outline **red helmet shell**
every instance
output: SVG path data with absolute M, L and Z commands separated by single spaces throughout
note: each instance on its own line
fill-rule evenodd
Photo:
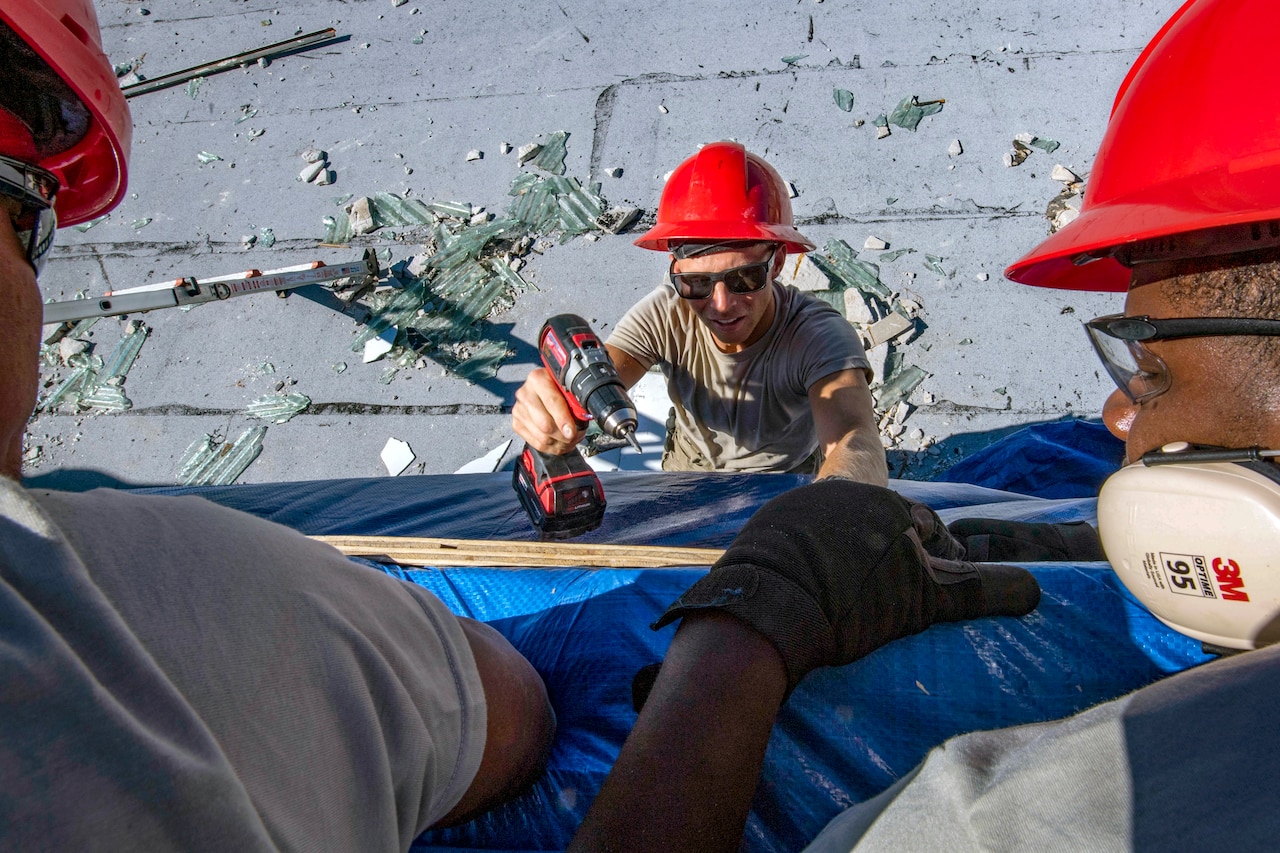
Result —
M 85 136 L 67 150 L 43 155 L 38 164 L 54 173 L 62 184 L 55 203 L 60 225 L 74 225 L 111 209 L 125 193 L 132 126 L 129 110 L 111 64 L 102 50 L 100 33 L 91 0 L 4 0 L 0 5 L 0 17 L 67 83 L 91 114 L 92 120 Z
M 1060 289 L 1122 291 L 1129 287 L 1130 269 L 1109 255 L 1127 244 L 1198 232 L 1194 241 L 1202 245 L 1214 237 L 1205 231 L 1280 219 L 1280 109 L 1274 96 L 1280 79 L 1273 53 L 1280 28 L 1280 4 L 1274 0 L 1188 0 L 1147 45 L 1121 85 L 1088 183 L 1080 216 L 1008 268 L 1004 275 L 1017 282 Z M 1144 252 L 1147 259 L 1158 259 L 1158 252 Z
M 666 182 L 660 201 L 655 226 L 634 242 L 642 248 L 664 251 L 682 242 L 712 243 L 738 240 L 783 243 L 789 253 L 802 253 L 813 249 L 815 245 L 794 228 L 789 195 L 781 177 L 763 158 L 749 152 L 739 143 L 723 141 L 707 144 L 677 167 Z

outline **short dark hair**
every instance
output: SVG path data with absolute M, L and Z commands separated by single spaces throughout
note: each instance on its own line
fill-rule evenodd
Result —
M 1224 316 L 1271 319 L 1280 319 L 1280 249 L 1267 249 L 1251 252 L 1189 260 L 1180 263 L 1178 274 L 1163 280 L 1161 284 L 1165 298 L 1184 316 Z M 1280 383 L 1280 337 L 1249 337 L 1239 339 L 1243 355 L 1268 383 Z

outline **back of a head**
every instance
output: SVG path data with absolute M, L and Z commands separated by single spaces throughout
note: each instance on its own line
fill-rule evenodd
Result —
M 55 205 L 61 225 L 73 225 L 113 208 L 125 192 L 132 125 L 128 108 L 110 63 L 102 50 L 100 33 L 91 0 L 0 0 L 0 50 L 5 54 L 0 66 L 0 114 L 0 152 L 33 163 L 54 173 L 61 185 Z

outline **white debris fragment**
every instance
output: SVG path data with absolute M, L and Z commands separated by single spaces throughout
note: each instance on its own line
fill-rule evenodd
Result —
M 480 225 L 489 221 L 493 218 L 493 214 L 483 209 L 481 209 L 473 214 L 469 221 L 470 225 Z
M 887 249 L 890 245 L 882 239 L 873 235 L 867 237 L 864 242 L 863 250 L 873 250 L 877 251 Z
M 241 240 L 242 249 L 243 248 L 247 250 L 253 248 L 257 241 L 256 235 L 252 234 L 247 235 L 242 235 Z
M 1080 210 L 1069 206 L 1065 206 L 1053 217 L 1052 224 L 1052 230 L 1056 231 L 1069 224 L 1079 217 Z
M 1016 166 L 1014 155 L 1012 152 L 1005 152 L 1002 159 L 1005 166 L 1010 168 Z
M 784 285 L 791 285 L 802 291 L 822 291 L 829 290 L 831 285 L 830 279 L 822 271 L 810 258 L 808 254 L 800 254 L 793 256 L 789 256 L 784 264 L 778 279 L 779 283 Z
M 620 167 L 615 167 L 607 170 L 608 175 L 613 178 L 618 178 L 622 177 L 623 173 L 623 169 Z
M 371 212 L 369 197 L 362 197 L 353 202 L 349 210 L 349 220 L 352 234 L 357 236 L 370 233 L 378 228 Z
M 923 429 L 917 428 L 911 432 L 909 437 L 913 440 L 919 442 L 923 440 L 925 436 Z
M 979 281 L 984 282 L 989 280 L 989 274 L 985 272 L 981 272 L 975 275 L 975 280 Z
M 320 171 L 314 182 L 316 185 L 323 186 L 331 185 L 336 179 L 336 172 L 327 168 Z
M 794 183 L 787 181 L 786 184 L 790 198 L 794 198 L 798 197 L 799 193 Z
M 897 438 L 905 432 L 905 426 L 898 424 L 891 424 L 886 431 L 892 438 Z
M 659 112 L 663 114 L 668 114 L 669 112 L 668 108 L 664 104 L 660 104 L 658 107 Z
M 1050 176 L 1052 180 L 1068 184 L 1079 182 L 1080 178 L 1074 172 L 1060 164 L 1056 164 L 1053 168 Z
M 1036 139 L 1035 135 L 1028 132 L 1023 132 L 1015 135 L 1014 140 L 1022 143 L 1025 145 L 1029 145 Z
M 408 444 L 402 440 L 392 437 L 387 442 L 380 454 L 382 461 L 391 477 L 397 476 L 411 465 L 416 457 Z
M 485 455 L 467 463 L 453 473 L 459 474 L 480 473 L 491 473 L 496 471 L 501 460 L 510 446 L 511 441 L 509 439 Z
M 874 319 L 871 307 L 863 293 L 854 288 L 845 289 L 843 294 L 844 300 L 845 317 L 852 323 L 856 325 L 866 326 L 872 323 Z
M 890 128 L 886 125 L 878 125 L 876 129 L 876 139 L 882 139 L 891 135 Z
M 59 342 L 59 354 L 65 365 L 72 356 L 85 352 L 89 347 L 89 343 L 82 340 L 65 337 Z
M 472 149 L 467 152 L 466 159 L 469 162 L 477 161 L 483 159 L 483 152 L 477 149 Z
M 639 208 L 618 206 L 611 208 L 600 215 L 595 221 L 597 227 L 614 234 L 618 234 L 626 230 L 638 220 L 642 212 Z
M 507 142 L 503 141 L 505 142 L 500 143 L 499 148 L 500 153 L 504 155 L 509 153 L 513 150 L 511 145 Z
M 302 169 L 298 176 L 298 180 L 304 183 L 308 183 L 316 179 L 319 174 L 325 169 L 325 163 L 321 161 L 309 163 Z
M 892 415 L 893 423 L 902 425 L 914 410 L 913 406 L 904 400 L 896 404 L 892 410 Z
M 380 359 L 393 349 L 396 330 L 394 327 L 383 332 L 379 337 L 366 341 L 363 354 L 363 363 L 371 363 Z
M 325 151 L 315 148 L 309 148 L 301 153 L 301 158 L 307 163 L 312 163 L 323 162 L 327 160 L 327 155 Z
M 949 156 L 955 157 L 961 155 L 963 152 L 963 147 L 959 139 L 953 139 L 950 144 L 948 150 Z
M 531 142 L 521 146 L 517 149 L 518 163 L 522 165 L 526 162 L 534 157 L 541 151 L 542 147 L 539 143 Z
M 522 258 L 516 257 L 509 260 L 509 265 L 513 271 L 517 272 L 525 265 L 525 261 Z
M 928 405 L 932 405 L 935 401 L 934 395 L 930 392 L 923 392 L 919 395 L 923 404 Z
M 913 321 L 896 312 L 891 311 L 883 318 L 870 326 L 867 331 L 873 347 L 885 342 L 892 340 L 910 329 L 914 328 Z
M 873 381 L 883 383 L 885 379 L 885 370 L 889 347 L 886 343 L 871 348 L 866 351 L 867 359 L 874 373 Z

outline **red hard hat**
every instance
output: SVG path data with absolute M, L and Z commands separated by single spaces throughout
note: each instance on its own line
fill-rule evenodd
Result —
M 132 129 L 129 111 L 111 64 L 102 50 L 100 33 L 91 0 L 0 0 L 0 19 L 22 42 L 18 43 L 0 26 L 0 48 L 6 53 L 0 75 L 6 84 L 0 88 L 0 108 L 11 112 L 32 131 L 38 156 L 37 164 L 56 174 L 62 186 L 54 202 L 60 225 L 74 225 L 112 208 L 124 194 Z
M 1280 107 L 1275 94 L 1280 75 L 1275 66 L 1274 42 L 1280 31 L 1280 4 L 1274 0 L 1188 0 L 1148 44 L 1121 85 L 1087 187 L 1080 216 L 1007 269 L 1005 276 L 1022 283 L 1063 289 L 1125 291 L 1131 281 L 1128 265 L 1138 261 L 1224 254 L 1280 243 L 1280 159 Z
M 716 243 L 730 241 L 756 241 L 782 243 L 789 253 L 802 253 L 813 249 L 815 245 L 794 228 L 789 195 L 781 177 L 764 159 L 749 152 L 739 143 L 725 141 L 708 144 L 678 166 L 667 181 L 660 199 L 656 225 L 634 242 L 642 248 L 664 251 L 681 242 Z

